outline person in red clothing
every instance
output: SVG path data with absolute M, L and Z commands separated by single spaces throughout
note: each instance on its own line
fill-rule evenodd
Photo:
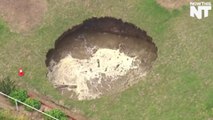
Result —
M 20 68 L 18 74 L 20 77 L 24 76 L 24 72 L 23 72 L 22 68 Z

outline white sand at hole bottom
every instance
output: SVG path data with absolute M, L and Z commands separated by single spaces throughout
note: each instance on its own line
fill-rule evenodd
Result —
M 137 59 L 136 57 L 130 57 L 122 53 L 118 50 L 109 49 L 105 48 L 100 48 L 88 59 L 81 59 L 73 58 L 70 54 L 65 57 L 66 58 L 61 59 L 59 63 L 53 66 L 52 67 L 52 71 L 47 74 L 49 78 L 54 84 L 58 86 L 63 85 L 75 85 L 78 87 L 74 89 L 68 89 L 74 91 L 78 96 L 79 101 L 80 100 L 89 99 L 94 99 L 99 97 L 102 93 L 99 91 L 94 91 L 90 88 L 88 87 L 87 83 L 88 81 L 92 81 L 96 78 L 97 82 L 94 86 L 91 87 L 97 87 L 97 84 L 101 84 L 101 80 L 103 80 L 103 76 L 105 78 L 111 78 L 110 81 L 114 81 L 115 80 L 120 76 L 124 76 L 129 70 L 138 68 L 140 63 Z

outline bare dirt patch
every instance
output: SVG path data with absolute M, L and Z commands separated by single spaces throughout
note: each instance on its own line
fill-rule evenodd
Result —
M 11 29 L 11 31 L 20 32 L 26 32 L 33 29 L 34 28 L 41 22 L 44 15 L 47 10 L 47 4 L 46 0 L 0 0 L 0 14 L 3 19 L 8 23 Z
M 46 64 L 48 68 L 48 78 L 63 94 L 68 95 L 72 98 L 80 100 L 85 100 L 99 98 L 100 96 L 110 94 L 124 89 L 125 87 L 134 83 L 140 78 L 144 77 L 150 69 L 153 61 L 157 58 L 157 48 L 150 37 L 146 34 L 146 32 L 129 23 L 125 23 L 121 20 L 116 19 L 108 17 L 102 18 L 94 18 L 84 21 L 82 24 L 78 25 L 67 31 L 60 37 L 58 39 L 55 44 L 55 48 L 50 50 L 47 54 Z
M 168 9 L 177 9 L 185 5 L 189 4 L 190 1 L 193 1 L 191 0 L 157 0 L 157 3 L 164 7 Z

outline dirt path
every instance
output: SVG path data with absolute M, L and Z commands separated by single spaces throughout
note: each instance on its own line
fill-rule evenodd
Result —
M 30 91 L 29 94 L 30 97 L 35 98 L 41 101 L 41 103 L 45 106 L 50 109 L 54 109 L 52 108 L 57 109 L 55 108 L 62 110 L 68 117 L 69 115 L 70 120 L 88 120 L 88 119 L 84 117 L 85 116 L 78 114 L 80 113 L 75 113 L 68 109 L 55 103 L 49 99 L 45 96 L 40 95 L 34 92 Z
M 15 110 L 15 107 L 11 106 L 11 105 L 7 99 L 5 97 L 1 96 L 0 97 L 0 108 L 2 108 L 10 110 Z

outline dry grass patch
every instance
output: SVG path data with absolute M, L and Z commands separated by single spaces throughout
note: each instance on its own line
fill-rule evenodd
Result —
M 34 28 L 41 22 L 44 15 L 47 10 L 47 2 L 44 0 L 0 0 L 0 14 L 3 19 L 9 24 L 11 31 L 18 32 L 26 32 L 33 29 Z
M 157 0 L 157 3 L 164 7 L 168 9 L 177 9 L 185 5 L 189 4 L 190 1 L 193 1 L 191 0 Z

